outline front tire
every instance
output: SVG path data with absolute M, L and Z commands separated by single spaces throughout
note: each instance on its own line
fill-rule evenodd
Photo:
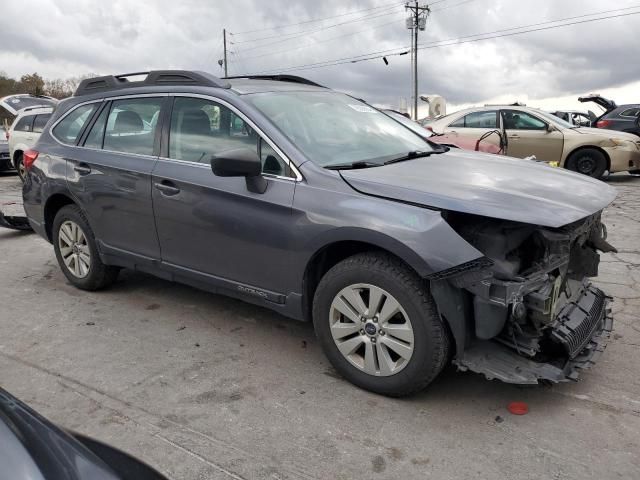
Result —
M 566 162 L 566 168 L 573 171 L 598 179 L 602 177 L 607 169 L 607 161 L 606 157 L 601 151 L 594 148 L 584 148 L 572 153 Z
M 350 257 L 331 268 L 320 281 L 313 300 L 313 320 L 316 334 L 329 361 L 342 376 L 359 387 L 388 396 L 404 396 L 424 389 L 443 369 L 449 357 L 449 339 L 447 330 L 438 314 L 433 300 L 424 281 L 399 260 L 383 253 L 364 253 Z
M 72 285 L 80 289 L 92 291 L 102 289 L 113 283 L 116 279 L 119 271 L 117 267 L 105 265 L 99 257 L 94 235 L 90 226 L 80 208 L 75 205 L 67 205 L 59 210 L 55 217 L 53 224 L 53 241 L 56 257 L 63 272 Z

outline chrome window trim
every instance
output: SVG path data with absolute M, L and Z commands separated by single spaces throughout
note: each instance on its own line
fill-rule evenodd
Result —
M 291 177 L 287 177 L 270 174 L 264 174 L 262 175 L 290 180 L 298 182 L 302 181 L 303 177 L 298 168 L 282 150 L 250 119 L 236 107 L 225 100 L 215 96 L 195 93 L 174 93 L 169 95 L 175 97 L 198 98 L 208 100 L 218 103 L 228 108 L 252 127 L 276 152 L 287 164 L 293 173 L 295 173 L 295 178 Z M 182 160 L 163 157 L 163 159 L 174 160 L 182 162 Z M 196 162 L 188 162 L 192 164 Z

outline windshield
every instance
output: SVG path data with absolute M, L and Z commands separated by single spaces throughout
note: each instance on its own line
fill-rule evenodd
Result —
M 426 129 L 419 123 L 414 121 L 399 113 L 395 111 L 389 110 L 384 110 L 384 113 L 388 115 L 405 126 L 413 131 L 419 135 L 427 138 L 433 135 L 433 133 Z
M 344 94 L 333 92 L 292 92 L 276 93 L 271 92 L 249 95 L 249 100 L 277 126 L 310 160 L 323 167 L 362 162 L 369 164 L 382 164 L 388 160 L 414 151 L 427 152 L 433 151 L 431 145 L 425 140 L 386 115 L 362 102 Z
M 551 121 L 553 124 L 558 125 L 562 127 L 572 129 L 570 128 L 575 128 L 576 126 L 550 113 L 539 110 L 536 110 L 536 113 L 542 116 L 547 120 Z

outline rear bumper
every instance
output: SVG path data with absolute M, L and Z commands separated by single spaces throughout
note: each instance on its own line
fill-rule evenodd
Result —
M 581 371 L 588 369 L 595 364 L 604 350 L 613 327 L 613 321 L 610 306 L 611 298 L 599 289 L 591 285 L 585 285 L 579 299 L 564 306 L 549 329 L 547 337 L 556 355 L 543 361 L 538 358 L 528 358 L 505 346 L 494 341 L 478 341 L 465 350 L 462 356 L 454 361 L 460 370 L 469 370 L 484 374 L 489 379 L 498 379 L 507 383 L 520 384 L 535 384 L 542 380 L 557 383 L 577 380 Z

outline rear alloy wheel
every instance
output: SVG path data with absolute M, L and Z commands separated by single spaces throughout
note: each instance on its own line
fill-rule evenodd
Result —
M 16 157 L 15 162 L 15 168 L 22 182 L 24 183 L 27 174 L 26 170 L 24 166 L 23 158 L 22 154 L 18 154 Z
M 88 275 L 91 264 L 91 255 L 86 236 L 81 227 L 71 220 L 66 220 L 60 227 L 58 238 L 58 244 L 61 255 L 65 265 L 70 272 L 77 278 L 84 278 Z
M 56 214 L 52 228 L 54 248 L 59 265 L 68 280 L 76 287 L 85 290 L 96 290 L 106 287 L 115 281 L 119 272 L 119 268 L 107 265 L 102 262 L 99 256 L 94 236 L 90 226 L 83 213 L 76 205 L 66 205 Z
M 604 174 L 607 168 L 607 160 L 604 154 L 600 151 L 594 148 L 585 148 L 573 153 L 567 160 L 566 165 L 567 169 L 595 178 L 601 178 Z
M 357 386 L 378 393 L 391 396 L 403 396 L 422 390 L 441 372 L 449 358 L 449 341 L 448 332 L 437 311 L 426 282 L 399 260 L 386 254 L 370 252 L 355 255 L 344 260 L 333 267 L 323 276 L 315 292 L 313 304 L 313 320 L 316 334 L 327 357 L 338 373 Z

